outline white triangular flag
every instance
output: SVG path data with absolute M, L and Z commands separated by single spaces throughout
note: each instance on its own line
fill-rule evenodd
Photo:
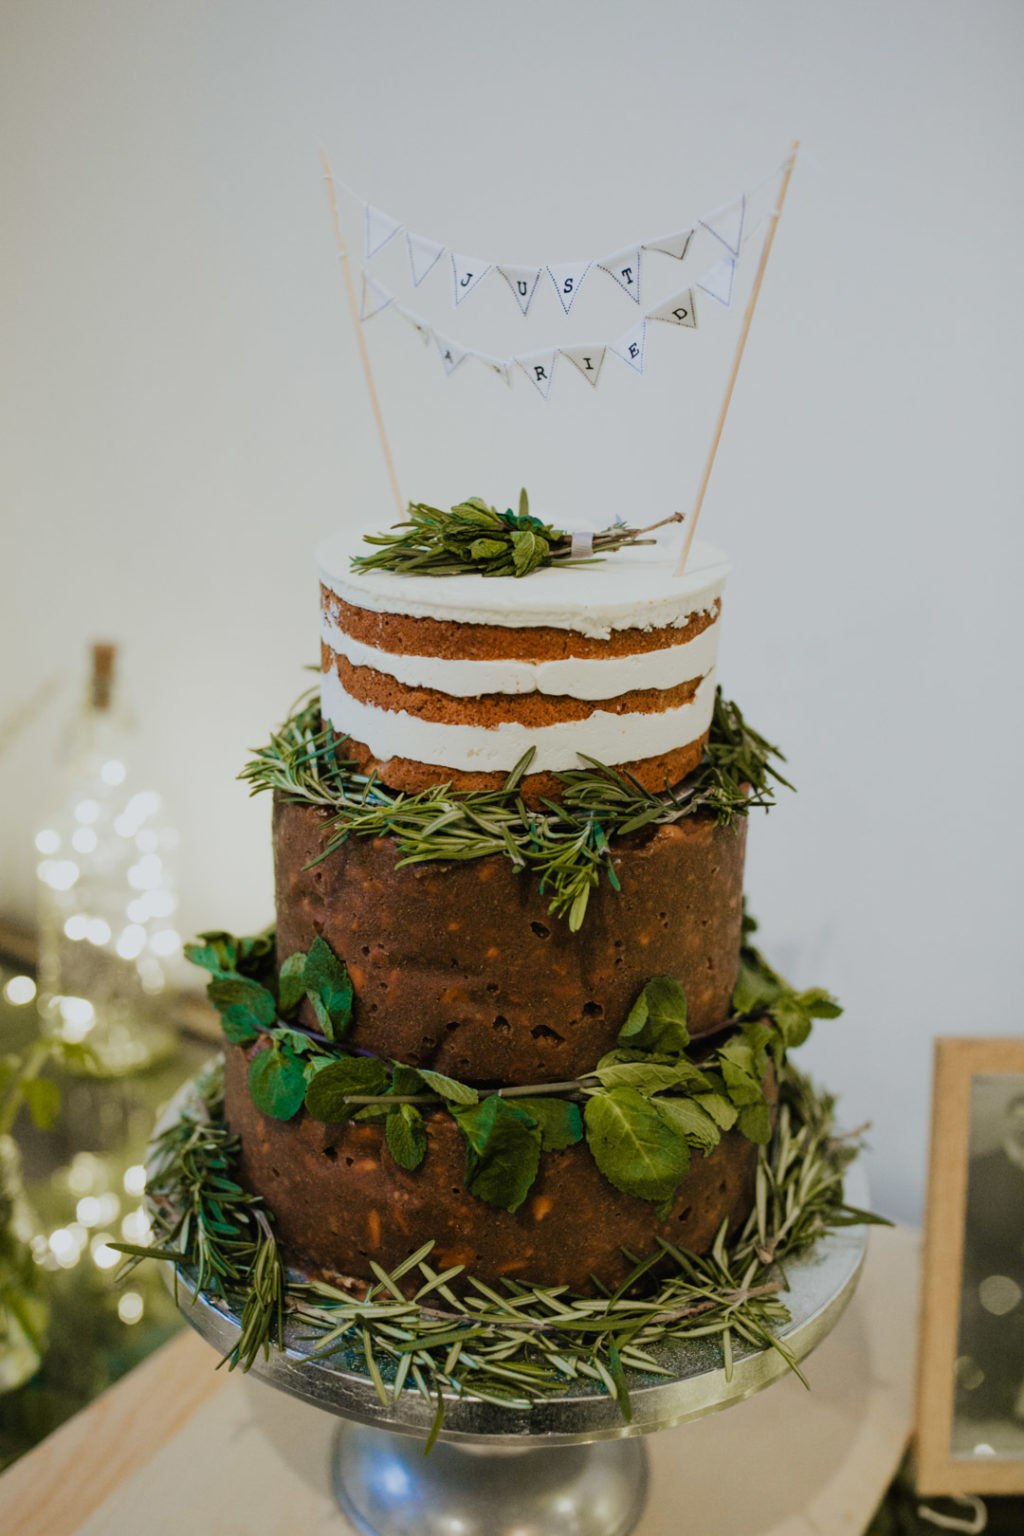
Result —
M 365 204 L 365 236 L 366 258 L 369 259 L 376 255 L 402 228 L 402 224 L 371 205 Z
M 396 302 L 395 307 L 396 312 L 416 330 L 424 344 L 428 344 L 433 333 L 431 325 L 425 320 Z
M 732 257 L 724 257 L 696 283 L 699 288 L 725 307 L 729 307 L 731 302 L 736 263 Z
M 503 359 L 480 353 L 474 353 L 476 360 L 503 379 L 506 384 L 511 385 L 511 360 Z
M 607 350 L 604 344 L 597 346 L 582 346 L 562 347 L 560 351 L 583 375 L 592 386 L 596 386 Z
M 670 298 L 654 310 L 647 312 L 646 318 L 650 320 L 659 320 L 692 328 L 697 328 L 697 319 L 693 293 L 693 289 L 686 289 Z
M 501 266 L 498 270 L 510 287 L 523 314 L 527 313 L 536 290 L 542 269 L 510 266 Z
M 362 295 L 360 311 L 360 319 L 364 322 L 394 302 L 392 293 L 364 270 L 362 274 Z
M 440 354 L 445 373 L 448 377 L 455 370 L 468 354 L 466 350 L 460 348 L 449 339 L 435 332 L 434 338 Z
M 678 260 L 684 259 L 693 235 L 693 228 L 643 244 L 643 250 L 649 250 L 658 251 L 671 256 Z
M 644 362 L 646 335 L 646 322 L 642 318 L 635 326 L 610 345 L 610 349 L 633 369 L 642 375 L 644 369 Z
M 731 203 L 700 221 L 705 228 L 720 241 L 734 257 L 739 257 L 745 213 L 745 193 Z
M 640 300 L 640 277 L 641 247 L 637 246 L 620 251 L 598 262 L 599 266 L 604 270 L 639 304 Z
M 407 233 L 407 243 L 414 285 L 418 287 L 444 253 L 445 249 L 444 245 L 421 236 Z
M 451 257 L 453 271 L 454 293 L 454 302 L 457 307 L 491 270 L 491 264 L 463 256 L 452 252 Z
M 548 265 L 547 270 L 553 282 L 564 312 L 569 313 L 585 277 L 593 262 L 589 261 Z
M 549 349 L 515 357 L 514 361 L 520 366 L 545 400 L 549 397 L 555 362 L 558 354 L 556 349 Z

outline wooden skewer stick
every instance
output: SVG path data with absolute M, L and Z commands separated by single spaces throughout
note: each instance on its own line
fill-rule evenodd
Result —
M 406 509 L 400 490 L 373 376 L 347 250 L 342 232 L 333 176 L 325 151 L 320 152 L 331 208 L 337 245 L 368 392 L 392 490 L 400 516 L 404 515 Z
M 750 328 L 779 219 L 781 215 L 800 142 L 795 140 L 786 165 L 780 188 L 778 200 L 769 219 L 769 224 L 753 286 L 749 297 L 733 362 L 710 451 L 704 470 L 681 556 L 675 574 L 680 577 L 684 572 L 718 449 Z

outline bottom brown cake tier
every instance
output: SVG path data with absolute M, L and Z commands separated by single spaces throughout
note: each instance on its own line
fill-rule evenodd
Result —
M 543 1154 L 537 1179 L 520 1208 L 513 1214 L 478 1200 L 464 1188 L 465 1146 L 453 1119 L 443 1111 L 425 1114 L 428 1144 L 424 1161 L 414 1173 L 400 1169 L 387 1152 L 382 1127 L 372 1124 L 323 1125 L 301 1112 L 289 1122 L 269 1118 L 254 1106 L 247 1088 L 249 1050 L 226 1046 L 225 1111 L 228 1127 L 241 1139 L 240 1176 L 244 1185 L 267 1201 L 286 1263 L 327 1279 L 372 1278 L 371 1258 L 389 1271 L 429 1239 L 436 1243 L 429 1262 L 438 1270 L 461 1264 L 489 1284 L 507 1277 L 526 1283 L 569 1286 L 575 1291 L 592 1292 L 594 1278 L 611 1289 L 621 1283 L 633 1265 L 621 1249 L 646 1257 L 661 1238 L 700 1254 L 710 1248 L 724 1218 L 735 1232 L 753 1205 L 757 1147 L 737 1132 L 727 1133 L 709 1157 L 693 1152 L 690 1170 L 665 1218 L 658 1219 L 655 1205 L 620 1192 L 601 1175 L 585 1144 Z

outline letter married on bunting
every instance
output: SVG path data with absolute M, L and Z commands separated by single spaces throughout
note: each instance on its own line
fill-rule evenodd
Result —
M 744 194 L 732 202 L 699 222 L 735 257 L 739 257 L 744 225 L 746 198 Z
M 646 251 L 658 251 L 681 261 L 685 258 L 694 232 L 692 228 L 681 232 L 644 243 L 642 249 Z
M 452 252 L 451 257 L 453 273 L 454 300 L 456 308 L 491 270 L 491 264 L 486 262 L 463 256 Z
M 507 385 L 511 386 L 511 362 L 506 359 L 502 359 L 481 353 L 474 353 L 475 358 L 488 369 L 503 379 Z
M 692 328 L 697 328 L 697 318 L 692 289 L 686 289 L 675 295 L 656 308 L 647 312 L 645 318 L 649 320 L 659 320 Z
M 362 294 L 360 310 L 360 320 L 365 321 L 389 306 L 393 301 L 393 296 L 390 291 L 381 284 L 364 270 L 362 274 Z
M 434 339 L 439 351 L 446 376 L 450 376 L 468 354 L 466 350 L 459 347 L 448 338 L 434 332 Z
M 414 286 L 418 287 L 433 268 L 444 253 L 446 247 L 441 243 L 407 232 L 407 243 Z
M 635 246 L 618 252 L 599 261 L 597 265 L 608 273 L 639 306 L 640 300 L 640 278 L 641 246 Z
M 699 279 L 696 286 L 725 307 L 729 307 L 731 303 L 736 263 L 732 257 L 723 257 L 703 278 Z
M 499 266 L 498 270 L 511 289 L 523 314 L 527 314 L 539 281 L 542 269 L 511 266 Z
M 646 321 L 642 319 L 610 346 L 610 350 L 639 374 L 643 375 L 646 338 Z
M 567 358 L 582 374 L 592 387 L 596 386 L 607 350 L 604 344 L 595 346 L 580 345 L 560 348 L 561 355 Z
M 593 262 L 589 261 L 548 265 L 547 270 L 553 282 L 564 312 L 569 313 L 585 277 Z
M 365 238 L 366 260 L 371 259 L 403 228 L 402 224 L 369 204 L 365 204 Z
M 557 349 L 548 349 L 525 355 L 516 356 L 514 360 L 524 372 L 544 399 L 547 400 L 550 392 L 555 362 L 558 354 Z

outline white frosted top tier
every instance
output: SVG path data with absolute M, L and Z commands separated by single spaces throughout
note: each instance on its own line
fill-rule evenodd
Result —
M 568 629 L 596 638 L 605 638 L 614 630 L 682 626 L 690 615 L 709 609 L 722 592 L 731 565 L 721 551 L 695 541 L 683 576 L 677 578 L 678 540 L 664 540 L 652 545 L 624 547 L 592 565 L 542 568 L 522 578 L 459 574 L 439 577 L 408 575 L 382 570 L 352 571 L 351 558 L 378 548 L 363 541 L 364 531 L 382 532 L 379 528 L 346 530 L 331 537 L 316 551 L 320 580 L 337 597 L 354 606 L 375 611 L 456 622 L 523 628 L 541 626 Z

